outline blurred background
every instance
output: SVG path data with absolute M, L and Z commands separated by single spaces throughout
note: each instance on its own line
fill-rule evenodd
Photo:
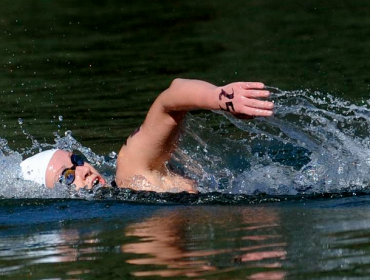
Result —
M 370 52 L 370 2 L 363 0 L 293 1 L 256 0 L 170 1 L 126 0 L 88 1 L 56 0 L 3 0 L 0 12 L 0 136 L 9 140 L 11 148 L 28 147 L 31 142 L 22 135 L 23 129 L 42 142 L 53 143 L 54 133 L 64 135 L 65 130 L 71 130 L 75 138 L 96 152 L 107 153 L 113 150 L 117 151 L 130 133 L 141 124 L 150 105 L 158 94 L 176 77 L 203 79 L 219 85 L 235 81 L 258 81 L 285 90 L 312 89 L 344 97 L 354 102 L 363 98 L 368 98 L 370 79 L 367 72 Z

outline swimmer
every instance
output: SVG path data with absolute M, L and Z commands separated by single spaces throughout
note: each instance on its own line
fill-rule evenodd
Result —
M 270 96 L 270 92 L 264 89 L 264 84 L 255 82 L 238 82 L 219 87 L 206 82 L 197 80 L 175 79 L 167 89 L 161 93 L 150 108 L 143 124 L 131 134 L 121 149 L 117 158 L 116 177 L 113 185 L 122 188 L 130 188 L 136 190 L 163 192 L 185 192 L 196 193 L 196 182 L 174 173 L 166 166 L 176 146 L 182 123 L 187 112 L 194 109 L 219 110 L 226 111 L 238 118 L 245 119 L 256 117 L 267 117 L 273 114 L 273 102 L 259 100 Z M 23 178 L 51 188 L 58 182 L 68 185 L 74 184 L 76 189 L 85 188 L 89 189 L 98 184 L 105 185 L 106 181 L 93 166 L 84 161 L 82 157 L 66 151 L 56 149 L 42 152 L 25 160 L 21 164 Z

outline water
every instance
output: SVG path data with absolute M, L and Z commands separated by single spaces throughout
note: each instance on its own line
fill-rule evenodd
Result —
M 367 279 L 369 272 L 368 244 L 369 132 L 369 114 L 367 65 L 369 36 L 368 3 L 362 0 L 297 3 L 289 0 L 282 5 L 270 0 L 256 1 L 169 2 L 141 1 L 123 3 L 113 0 L 102 3 L 76 3 L 69 1 L 4 1 L 0 14 L 0 77 L 1 91 L 0 100 L 1 194 L 0 207 L 0 274 L 2 279 L 156 279 L 160 278 L 237 279 Z M 129 134 L 140 125 L 153 99 L 177 76 L 204 79 L 220 85 L 238 80 L 261 81 L 270 86 L 276 106 L 274 118 L 240 121 L 225 115 L 195 112 L 187 118 L 179 147 L 171 163 L 172 167 L 198 181 L 201 195 L 159 194 L 100 188 L 76 192 L 61 186 L 49 190 L 19 179 L 19 166 L 22 157 L 53 147 L 76 150 L 85 155 L 108 179 L 113 178 L 116 153 Z
M 235 139 L 225 138 L 225 129 L 213 130 L 212 134 L 206 127 L 206 121 L 193 120 L 187 132 L 195 142 L 187 140 L 184 136 L 185 147 L 180 153 L 179 158 L 183 159 L 195 178 L 202 183 L 204 191 L 215 190 L 230 193 L 255 194 L 260 193 L 288 195 L 351 191 L 367 191 L 369 182 L 368 171 L 370 162 L 369 145 L 369 109 L 366 101 L 359 102 L 363 105 L 355 105 L 328 94 L 300 90 L 289 92 L 275 92 L 272 99 L 277 107 L 273 118 L 257 118 L 253 122 L 238 120 L 230 116 L 226 116 L 239 130 L 242 135 Z M 194 131 L 192 127 L 200 124 L 201 128 Z M 219 135 L 219 139 L 214 139 Z
M 331 95 L 318 92 L 300 91 L 285 92 L 274 88 L 273 100 L 276 107 L 274 116 L 270 118 L 257 118 L 252 121 L 237 120 L 230 115 L 202 117 L 188 117 L 185 123 L 179 147 L 170 165 L 179 171 L 197 182 L 201 193 L 219 192 L 225 194 L 256 195 L 260 194 L 275 195 L 307 195 L 352 192 L 368 192 L 370 157 L 370 128 L 368 124 L 370 120 L 369 104 L 364 100 L 357 105 Z M 55 132 L 54 144 L 41 144 L 24 129 L 23 121 L 17 120 L 24 134 L 31 140 L 32 146 L 20 153 L 11 149 L 7 144 L 6 139 L 2 139 L 3 145 L 3 170 L 9 170 L 2 175 L 2 181 L 8 182 L 0 193 L 2 197 L 33 198 L 45 198 L 45 193 L 49 193 L 52 198 L 78 197 L 95 198 L 95 191 L 80 191 L 84 194 L 75 194 L 72 189 L 67 190 L 64 186 L 58 186 L 52 190 L 46 190 L 40 187 L 35 191 L 34 184 L 19 179 L 19 164 L 23 155 L 41 151 L 45 147 L 59 148 L 82 153 L 87 159 L 104 173 L 108 180 L 113 180 L 115 172 L 115 152 L 103 156 L 96 153 L 76 140 L 68 130 L 63 137 Z M 224 127 L 229 120 L 235 127 L 236 131 L 243 134 L 235 137 Z M 207 123 L 214 123 L 218 120 L 222 124 L 217 128 L 213 128 Z M 116 191 L 108 196 L 117 196 Z
M 253 206 L 166 206 L 119 203 L 115 201 L 105 202 L 70 200 L 1 200 L 1 267 L 2 279 L 42 279 L 46 277 L 61 279 L 153 279 L 164 277 L 179 279 L 189 277 L 209 279 L 338 279 L 355 276 L 364 279 L 368 276 L 369 248 L 369 213 L 368 209 L 369 197 L 365 196 L 338 199 L 278 203 Z

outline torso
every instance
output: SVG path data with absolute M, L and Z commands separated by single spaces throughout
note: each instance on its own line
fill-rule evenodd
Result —
M 192 180 L 179 175 L 174 173 L 170 171 L 167 171 L 166 174 L 161 174 L 156 171 L 148 172 L 148 171 L 141 174 L 135 175 L 119 182 L 117 182 L 117 186 L 121 188 L 128 188 L 136 190 L 150 191 L 161 192 L 170 192 L 175 193 L 183 191 L 193 193 L 197 193 L 196 187 L 196 183 Z

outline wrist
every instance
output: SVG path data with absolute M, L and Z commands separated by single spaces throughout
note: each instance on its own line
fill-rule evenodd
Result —
M 209 99 L 210 109 L 213 110 L 218 110 L 220 109 L 220 105 L 219 96 L 221 91 L 221 87 L 218 87 L 214 86 L 216 87 L 212 90 L 212 94 L 209 95 Z

